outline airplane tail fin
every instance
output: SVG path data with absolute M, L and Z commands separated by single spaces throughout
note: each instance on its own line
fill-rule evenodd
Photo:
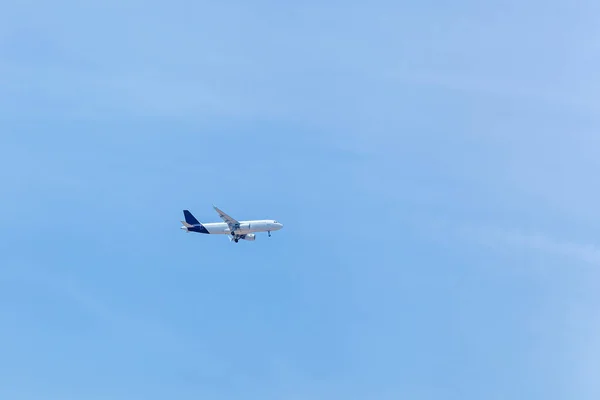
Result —
M 187 224 L 194 225 L 199 225 L 200 223 L 190 212 L 189 210 L 184 210 L 183 213 L 184 213 L 185 221 Z

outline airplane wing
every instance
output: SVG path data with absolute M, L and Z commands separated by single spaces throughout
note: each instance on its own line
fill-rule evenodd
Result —
M 240 227 L 240 223 L 236 220 L 222 211 L 220 209 L 213 205 L 214 209 L 216 210 L 222 220 L 228 224 L 230 231 L 234 231 Z

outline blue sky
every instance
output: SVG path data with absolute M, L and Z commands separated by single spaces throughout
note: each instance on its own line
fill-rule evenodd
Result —
M 595 1 L 417 2 L 162 2 L 109 0 L 85 5 L 76 1 L 7 3 L 0 8 L 0 176 L 4 187 L 0 217 L 0 399 L 286 399 L 598 399 L 600 355 L 598 211 L 598 103 L 600 59 L 597 20 L 600 5 Z M 274 218 L 286 224 L 283 231 L 236 245 L 224 238 L 187 234 L 179 230 L 182 209 L 188 208 L 202 221 L 217 221 L 212 203 L 239 219 Z

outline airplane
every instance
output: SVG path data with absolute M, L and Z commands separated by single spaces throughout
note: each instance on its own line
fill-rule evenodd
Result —
M 254 241 L 256 237 L 255 233 L 262 232 L 267 232 L 271 238 L 271 231 L 276 231 L 283 228 L 283 224 L 275 220 L 260 220 L 238 221 L 228 215 L 213 205 L 213 207 L 220 217 L 225 222 L 207 223 L 201 223 L 193 216 L 189 210 L 183 210 L 185 221 L 180 222 L 184 225 L 180 228 L 188 233 L 193 232 L 208 234 L 222 234 L 229 235 L 229 239 L 237 244 L 240 239 L 250 241 Z

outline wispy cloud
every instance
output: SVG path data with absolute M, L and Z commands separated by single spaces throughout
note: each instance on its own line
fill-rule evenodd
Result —
M 504 229 L 488 227 L 464 227 L 459 229 L 462 237 L 472 242 L 497 249 L 518 248 L 551 255 L 564 257 L 573 261 L 591 265 L 600 266 L 600 245 L 589 242 L 583 243 L 562 239 L 540 232 L 527 232 L 517 229 Z
M 0 275 L 0 284 L 20 285 L 24 287 L 32 286 L 42 288 L 54 296 L 61 296 L 94 318 L 108 330 L 119 332 L 119 334 L 130 334 L 136 336 L 140 334 L 149 335 L 160 341 L 163 345 L 180 344 L 183 338 L 164 324 L 157 321 L 150 321 L 142 316 L 134 315 L 125 311 L 120 307 L 109 302 L 78 279 L 56 272 L 49 273 L 28 263 L 28 262 L 13 261 L 7 262 L 7 266 Z

